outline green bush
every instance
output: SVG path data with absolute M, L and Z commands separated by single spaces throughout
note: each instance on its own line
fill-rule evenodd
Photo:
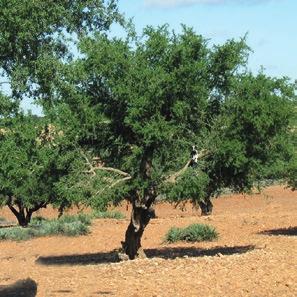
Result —
M 81 213 L 82 214 L 74 215 L 65 215 L 59 218 L 59 221 L 62 223 L 69 223 L 80 222 L 88 226 L 90 226 L 92 222 L 92 217 L 89 215 Z
M 69 223 L 65 223 L 60 230 L 59 229 L 61 235 L 72 236 L 74 236 L 85 235 L 89 233 L 89 230 L 88 225 L 85 224 L 79 221 L 77 221 L 75 222 Z
M 91 224 L 91 220 L 90 216 L 81 214 L 74 216 L 64 216 L 59 219 L 51 220 L 46 219 L 39 217 L 33 218 L 31 223 L 27 228 L 17 227 L 10 228 L 0 229 L 0 240 L 14 240 L 18 241 L 23 240 L 27 240 L 36 237 L 48 236 L 52 235 L 75 236 L 84 235 L 89 233 L 89 227 Z
M 210 225 L 200 224 L 192 224 L 185 228 L 181 228 L 173 227 L 168 231 L 165 237 L 165 241 L 171 243 L 178 241 L 198 242 L 203 241 L 212 241 L 218 238 L 218 234 L 214 227 L 208 226 Z
M 27 240 L 31 238 L 29 230 L 30 229 L 18 227 L 13 227 L 11 228 L 0 229 L 0 240 L 13 240 L 18 241 L 23 240 Z
M 42 225 L 46 222 L 50 221 L 49 220 L 40 216 L 38 216 L 33 218 L 32 217 L 30 224 L 30 226 L 34 226 L 34 227 Z
M 96 219 L 98 218 L 102 218 L 117 219 L 124 219 L 125 217 L 125 215 L 118 211 L 104 211 L 106 212 L 98 211 L 94 211 L 92 215 L 92 217 Z
M 0 218 L 0 222 L 5 222 L 7 220 L 5 218 L 1 217 Z

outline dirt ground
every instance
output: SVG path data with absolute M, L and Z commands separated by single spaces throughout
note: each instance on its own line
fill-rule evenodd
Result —
M 61 237 L 40 238 L 23 242 L 10 242 L 0 241 L 0 290 L 14 283 L 19 280 L 30 278 L 37 284 L 37 296 L 43 297 L 66 296 L 140 296 L 188 296 L 219 297 L 240 296 L 263 297 L 275 296 L 297 297 L 297 194 L 277 185 L 266 189 L 263 193 L 250 196 L 238 195 L 224 196 L 214 200 L 214 214 L 209 217 L 202 217 L 188 204 L 184 212 L 167 204 L 159 204 L 156 208 L 157 219 L 153 219 L 144 233 L 143 246 L 149 259 L 123 262 L 116 262 L 113 250 L 119 247 L 129 220 L 96 220 L 91 229 L 91 234 L 77 238 Z M 213 242 L 190 244 L 192 243 L 164 244 L 163 239 L 166 232 L 171 226 L 185 226 L 192 223 L 205 223 L 215 226 L 220 235 L 218 240 Z M 7 210 L 2 209 L 0 216 L 12 219 Z M 33 286 L 29 282 L 17 283 L 27 289 Z M 40 215 L 52 216 L 56 214 L 51 210 L 47 210 Z M 121 209 L 129 218 L 129 212 L 124 205 Z M 27 296 L 19 294 L 12 296 Z

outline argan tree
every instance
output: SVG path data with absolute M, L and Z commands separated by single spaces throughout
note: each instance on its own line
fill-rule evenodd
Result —
M 255 182 L 263 177 L 276 161 L 287 162 L 291 157 L 288 141 L 288 129 L 291 113 L 291 103 L 294 99 L 294 88 L 287 79 L 271 78 L 262 73 L 255 76 L 247 71 L 248 48 L 244 39 L 237 41 L 231 40 L 220 46 L 209 47 L 206 40 L 185 26 L 180 34 L 170 33 L 167 26 L 155 29 L 147 26 L 142 37 L 132 40 L 109 39 L 106 35 L 97 34 L 90 38 L 82 38 L 79 46 L 83 57 L 65 67 L 56 95 L 67 118 L 61 116 L 60 120 L 76 126 L 78 144 L 95 159 L 84 156 L 89 169 L 85 172 L 86 177 L 99 179 L 98 190 L 90 198 L 94 206 L 104 207 L 110 203 L 117 203 L 126 197 L 133 206 L 131 220 L 126 232 L 122 250 L 131 260 L 141 255 L 141 237 L 150 219 L 153 205 L 158 194 L 165 194 L 168 200 L 177 203 L 187 199 L 200 206 L 203 214 L 211 214 L 212 206 L 210 198 L 216 196 L 225 186 L 240 192 L 250 190 Z M 191 156 L 192 146 L 196 147 Z
M 10 118 L 1 118 L 0 123 L 0 156 L 1 160 L 0 169 L 0 205 L 9 207 L 9 208 L 15 216 L 20 226 L 26 227 L 29 223 L 33 213 L 50 204 L 57 207 L 63 208 L 75 203 L 75 197 L 69 195 L 65 196 L 63 194 L 64 183 L 65 179 L 73 179 L 76 172 L 83 169 L 78 169 L 80 165 L 83 166 L 83 162 L 79 151 L 71 141 L 66 137 L 64 132 L 44 118 L 39 118 L 35 116 L 18 113 Z
M 79 176 L 85 168 L 75 170 L 71 167 L 81 166 L 82 154 L 76 155 L 81 150 L 75 147 L 76 131 L 71 129 L 74 125 L 64 126 L 62 131 L 59 127 L 59 123 L 55 121 L 56 112 L 54 104 L 55 95 L 60 79 L 61 70 L 77 56 L 77 43 L 79 39 L 100 32 L 107 32 L 113 23 L 126 24 L 122 16 L 118 11 L 116 0 L 58 1 L 13 1 L 0 0 L 0 142 L 1 158 L 0 181 L 1 204 L 9 207 L 17 217 L 20 225 L 27 226 L 33 212 L 50 203 L 58 206 L 61 211 L 74 202 L 75 198 L 81 199 L 81 192 L 78 186 L 73 191 L 65 185 L 78 184 Z M 19 104 L 24 97 L 37 103 L 41 104 L 46 118 L 40 118 L 20 113 Z M 54 142 L 50 141 L 37 143 L 42 133 L 56 134 L 47 136 L 54 137 Z M 59 130 L 63 135 L 57 134 Z M 69 171 L 73 173 L 70 178 Z

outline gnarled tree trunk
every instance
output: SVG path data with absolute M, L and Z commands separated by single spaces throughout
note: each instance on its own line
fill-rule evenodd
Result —
M 13 197 L 9 197 L 7 204 L 7 205 L 17 219 L 19 225 L 23 227 L 27 227 L 31 220 L 32 216 L 33 213 L 41 208 L 45 208 L 47 204 L 46 202 L 37 203 L 31 208 L 24 207 L 23 204 L 18 201 L 14 201 L 13 203 Z M 17 208 L 13 205 L 14 203 L 17 207 Z
M 9 205 L 10 210 L 13 212 L 17 219 L 19 225 L 23 227 L 27 227 L 31 220 L 32 214 L 33 212 L 29 210 L 22 207 L 19 207 L 19 210 L 16 210 L 13 206 Z
M 145 206 L 136 206 L 134 203 L 131 216 L 131 219 L 125 234 L 125 240 L 122 244 L 123 251 L 127 255 L 130 260 L 137 258 L 144 258 L 145 254 L 141 247 L 141 239 L 144 231 L 150 220 L 153 215 L 153 211 L 152 208 L 148 208 Z
M 200 207 L 201 211 L 201 215 L 203 216 L 207 216 L 212 214 L 213 205 L 211 201 L 210 197 L 208 197 L 203 200 L 205 201 L 199 201 L 198 203 Z
M 152 160 L 153 150 L 152 148 L 148 148 L 145 153 L 143 159 L 141 163 L 140 170 L 142 174 L 142 179 L 150 184 L 144 192 L 143 197 L 141 197 L 137 190 L 133 191 L 131 197 L 132 207 L 131 219 L 125 234 L 125 240 L 122 244 L 123 252 L 127 255 L 130 260 L 137 258 L 141 258 L 145 257 L 145 253 L 143 251 L 141 247 L 141 239 L 146 226 L 154 215 L 154 209 L 153 211 L 152 206 L 157 196 L 153 182 L 150 181 L 152 166 Z

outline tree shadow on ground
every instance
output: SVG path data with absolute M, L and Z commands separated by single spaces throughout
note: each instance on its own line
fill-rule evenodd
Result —
M 120 262 L 120 260 L 116 251 L 109 251 L 111 252 L 107 252 L 84 254 L 79 254 L 69 255 L 55 256 L 39 257 L 36 261 L 37 264 L 48 265 L 89 265 Z
M 173 259 L 186 256 L 191 257 L 196 257 L 240 254 L 245 253 L 254 249 L 256 247 L 253 245 L 247 245 L 245 246 L 223 247 L 216 247 L 208 249 L 204 249 L 193 247 L 168 247 L 157 249 L 146 249 L 145 252 L 148 258 L 154 258 Z M 35 262 L 42 265 L 87 265 L 96 264 L 113 263 L 120 262 L 118 255 L 116 251 L 112 251 L 110 252 L 89 254 L 56 256 L 40 257 Z
M 144 250 L 148 258 L 154 258 L 173 259 L 186 256 L 191 257 L 217 256 L 221 256 L 221 255 L 225 256 L 237 254 L 241 254 L 245 253 L 254 249 L 256 247 L 253 245 L 248 245 L 244 246 L 224 247 L 216 247 L 208 249 L 203 249 L 191 247 L 174 247 L 172 248 L 168 247 L 160 249 L 150 249 Z
M 267 230 L 259 232 L 259 234 L 263 235 L 276 236 L 282 235 L 287 236 L 297 236 L 297 227 L 290 227 L 288 228 L 283 228 Z
M 52 292 L 57 293 L 62 293 L 66 294 L 69 293 L 73 293 L 73 291 L 71 290 L 66 289 L 62 289 L 60 290 L 56 290 Z
M 0 297 L 21 297 L 19 296 L 26 297 L 32 297 L 36 296 L 37 292 L 37 283 L 33 280 L 29 278 L 25 280 L 19 280 L 16 282 L 10 285 L 4 286 L 0 285 Z

